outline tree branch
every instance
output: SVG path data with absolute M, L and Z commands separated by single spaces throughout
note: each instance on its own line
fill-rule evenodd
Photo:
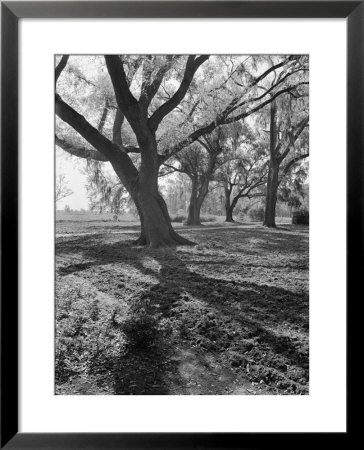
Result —
M 299 155 L 295 157 L 290 161 L 287 164 L 284 168 L 282 174 L 281 179 L 283 179 L 287 174 L 294 164 L 295 164 L 299 161 L 308 157 L 309 156 L 309 152 L 305 154 Z
M 155 76 L 153 81 L 150 84 L 146 79 L 142 84 L 141 94 L 139 100 L 139 105 L 146 111 L 152 100 L 156 94 L 162 82 L 165 75 L 171 67 L 171 64 L 175 57 L 174 55 L 167 55 L 165 63 L 160 67 Z
M 122 142 L 121 128 L 124 121 L 124 115 L 120 110 L 118 107 L 116 110 L 113 126 L 113 141 L 116 145 L 121 146 L 123 145 Z
M 172 148 L 169 153 L 163 156 L 163 161 L 165 161 L 172 156 L 174 156 L 187 146 L 191 144 L 203 135 L 207 135 L 211 133 L 214 129 L 221 125 L 229 124 L 245 118 L 253 114 L 263 108 L 267 105 L 273 101 L 279 96 L 289 91 L 293 87 L 289 87 L 276 92 L 273 96 L 268 99 L 254 108 L 244 112 L 236 116 L 230 118 L 226 117 L 226 110 L 221 114 L 215 120 L 191 133 L 188 137 L 181 141 Z
M 118 55 L 104 55 L 107 67 L 113 86 L 117 103 L 120 110 L 126 117 L 133 129 L 138 125 L 140 112 L 138 106 L 138 102 L 132 94 L 129 88 L 129 83 L 125 73 L 122 61 Z
M 101 134 L 102 133 L 107 117 L 109 109 L 109 104 L 108 99 L 105 100 L 105 104 L 98 126 L 98 130 Z
M 303 118 L 300 123 L 296 126 L 294 131 L 290 133 L 289 137 L 289 141 L 285 149 L 278 157 L 278 162 L 282 162 L 289 152 L 291 148 L 302 132 L 309 122 L 309 116 L 306 116 L 308 117 Z
M 58 79 L 65 67 L 68 61 L 69 57 L 69 55 L 63 55 L 59 63 L 55 69 L 55 83 L 57 83 Z
M 265 97 L 273 90 L 283 82 L 289 76 L 293 74 L 291 73 L 290 73 L 284 77 L 275 84 L 274 84 L 261 95 L 257 97 L 244 101 L 238 104 L 237 104 L 229 109 L 228 114 L 230 114 L 234 111 L 242 106 L 250 104 L 263 99 Z M 299 82 L 294 85 L 290 86 L 287 87 L 285 91 L 291 95 L 293 95 L 293 90 L 302 85 L 307 85 L 310 83 L 308 82 Z M 298 96 L 294 95 L 296 99 Z
M 292 60 L 292 57 L 290 56 L 281 62 L 274 65 L 268 69 L 262 74 L 256 78 L 252 84 L 252 86 L 256 85 L 265 78 L 272 72 L 277 69 L 283 66 Z
M 105 137 L 85 119 L 85 117 L 77 112 L 69 105 L 62 100 L 60 96 L 56 94 L 55 99 L 55 114 L 72 127 L 97 150 L 102 153 L 107 160 L 110 160 L 114 155 L 114 150 L 112 142 Z
M 182 166 L 181 168 L 177 168 L 174 166 L 164 163 L 163 165 L 173 170 L 169 173 L 175 172 L 179 172 L 184 174 L 188 173 L 186 171 L 182 169 Z
M 55 144 L 62 149 L 68 153 L 74 156 L 87 159 L 90 159 L 103 162 L 108 160 L 104 155 L 95 149 L 91 149 L 86 147 L 76 146 L 70 143 L 65 140 L 60 138 L 55 134 Z
M 210 57 L 207 55 L 202 55 L 196 58 L 192 55 L 190 55 L 187 60 L 185 71 L 182 81 L 179 87 L 173 96 L 166 102 L 157 109 L 149 119 L 148 122 L 150 129 L 154 132 L 156 131 L 159 125 L 165 116 L 171 112 L 182 100 L 184 98 L 191 83 L 194 75 L 201 64 L 202 64 Z
M 224 124 L 228 124 L 245 118 L 258 111 L 264 107 L 269 104 L 281 95 L 290 91 L 291 91 L 294 86 L 290 86 L 288 87 L 283 89 L 279 91 L 278 91 L 268 99 L 262 103 L 258 105 L 252 109 L 244 112 L 236 116 L 232 117 L 229 118 L 222 122 Z

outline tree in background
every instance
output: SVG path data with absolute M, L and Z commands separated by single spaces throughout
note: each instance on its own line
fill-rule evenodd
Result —
M 181 212 L 184 214 L 187 209 L 188 200 L 190 191 L 190 183 L 188 178 L 183 174 L 173 171 L 163 172 L 161 174 L 165 173 L 169 175 L 173 172 L 173 176 L 167 177 L 165 184 L 164 191 L 169 211 L 173 214 Z
M 224 162 L 218 159 L 223 151 L 225 137 L 223 128 L 219 127 L 209 135 L 203 136 L 190 146 L 179 153 L 176 157 L 176 165 L 165 164 L 166 167 L 178 172 L 186 174 L 190 180 L 190 195 L 188 208 L 187 225 L 201 225 L 201 211 L 202 205 L 209 191 L 210 182 L 213 178 L 215 172 L 220 165 Z
M 265 213 L 263 224 L 268 227 L 276 227 L 275 219 L 278 190 L 279 185 L 283 178 L 287 175 L 294 164 L 309 156 L 307 148 L 308 134 L 304 132 L 308 126 L 309 118 L 304 98 L 293 99 L 289 96 L 285 96 L 278 101 L 272 102 L 270 108 L 270 129 L 269 134 L 270 138 L 269 147 L 269 167 L 266 194 Z M 285 166 L 281 165 L 288 158 Z
M 290 213 L 292 216 L 292 210 L 304 207 L 308 210 L 308 184 L 306 183 L 308 175 L 308 163 L 301 161 L 306 157 L 302 156 L 301 160 L 296 157 L 292 158 L 290 162 L 287 163 L 283 172 L 283 175 L 280 180 L 278 195 L 278 200 L 287 204 L 290 209 Z
M 233 213 L 240 199 L 245 198 L 249 199 L 263 195 L 261 188 L 266 183 L 267 171 L 267 159 L 264 144 L 261 140 L 259 134 L 253 130 L 253 126 L 250 126 L 246 123 L 238 122 L 230 125 L 227 143 L 227 150 L 224 151 L 223 162 L 220 166 L 214 178 L 224 190 L 226 222 L 234 222 Z
M 67 180 L 66 179 L 64 174 L 60 174 L 56 176 L 55 193 L 55 199 L 56 203 L 61 200 L 73 194 L 73 191 L 69 188 L 69 184 Z

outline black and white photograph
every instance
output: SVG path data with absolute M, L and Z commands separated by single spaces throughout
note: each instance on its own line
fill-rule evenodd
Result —
M 305 54 L 146 54 L 61 54 L 55 56 L 55 322 L 55 395 L 309 395 L 309 56 Z

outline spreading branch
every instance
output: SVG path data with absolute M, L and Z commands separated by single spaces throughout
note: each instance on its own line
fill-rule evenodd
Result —
M 109 107 L 110 107 L 108 99 L 105 100 L 105 104 L 98 126 L 98 130 L 101 134 L 103 130 L 106 122 L 107 116 L 109 111 Z
M 148 123 L 151 130 L 155 132 L 160 124 L 164 117 L 172 111 L 182 100 L 185 96 L 188 90 L 194 76 L 197 70 L 209 57 L 208 55 L 202 55 L 196 58 L 192 55 L 190 55 L 187 60 L 184 75 L 181 83 L 179 87 L 173 96 L 156 110 L 150 118 L 149 117 Z
M 68 153 L 74 156 L 86 159 L 91 159 L 97 161 L 103 162 L 109 160 L 103 154 L 96 150 L 88 148 L 83 146 L 75 145 L 55 135 L 55 144 L 62 149 Z
M 276 150 L 277 160 L 279 163 L 282 162 L 289 152 L 303 131 L 308 125 L 309 121 L 309 117 L 307 116 L 306 116 L 294 127 L 293 131 L 290 132 L 288 138 L 288 142 L 284 150 L 279 155 L 279 149 L 280 145 L 277 146 Z
M 176 57 L 173 55 L 167 55 L 165 63 L 159 68 L 152 82 L 143 73 L 144 79 L 142 85 L 140 98 L 139 99 L 139 105 L 146 111 L 152 100 L 156 94 L 166 74 L 171 67 L 171 64 Z
M 282 172 L 281 180 L 282 179 L 289 173 L 289 172 L 294 165 L 301 160 L 305 159 L 305 158 L 309 157 L 309 153 L 304 153 L 306 154 L 299 155 L 295 157 L 287 163 Z
M 72 127 L 97 150 L 102 153 L 107 160 L 109 160 L 114 156 L 115 150 L 112 143 L 87 121 L 84 116 L 77 112 L 72 107 L 62 100 L 60 96 L 56 94 L 55 99 L 55 111 L 58 117 L 60 117 L 63 121 L 67 123 Z
M 138 106 L 138 102 L 132 94 L 129 87 L 129 81 L 125 73 L 122 61 L 118 55 L 106 55 L 104 56 L 106 64 L 112 83 L 117 103 L 119 108 L 135 131 L 135 127 L 139 124 L 139 118 L 140 112 Z
M 225 125 L 242 120 L 257 112 L 269 104 L 281 95 L 288 92 L 292 90 L 292 86 L 291 86 L 277 92 L 268 99 L 255 107 L 249 110 L 245 111 L 238 115 L 232 117 L 228 117 L 230 112 L 229 111 L 231 105 L 222 112 L 215 120 L 204 126 L 194 131 L 186 138 L 181 141 L 173 147 L 170 150 L 167 154 L 163 156 L 163 161 L 165 161 L 178 153 L 184 148 L 188 146 L 194 142 L 198 139 L 203 135 L 207 135 L 211 133 L 214 129 L 221 125 Z
M 59 77 L 66 66 L 67 63 L 69 58 L 69 55 L 63 55 L 60 61 L 55 70 L 55 83 L 57 83 Z

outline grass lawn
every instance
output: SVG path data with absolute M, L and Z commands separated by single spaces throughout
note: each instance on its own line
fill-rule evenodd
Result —
M 199 244 L 194 247 L 179 247 L 172 249 L 151 250 L 133 246 L 131 241 L 137 237 L 137 223 L 103 221 L 63 221 L 57 216 L 56 261 L 56 394 L 308 394 L 309 361 L 308 226 L 283 225 L 274 231 L 256 224 L 216 228 L 216 224 L 195 228 L 179 227 L 179 233 Z

